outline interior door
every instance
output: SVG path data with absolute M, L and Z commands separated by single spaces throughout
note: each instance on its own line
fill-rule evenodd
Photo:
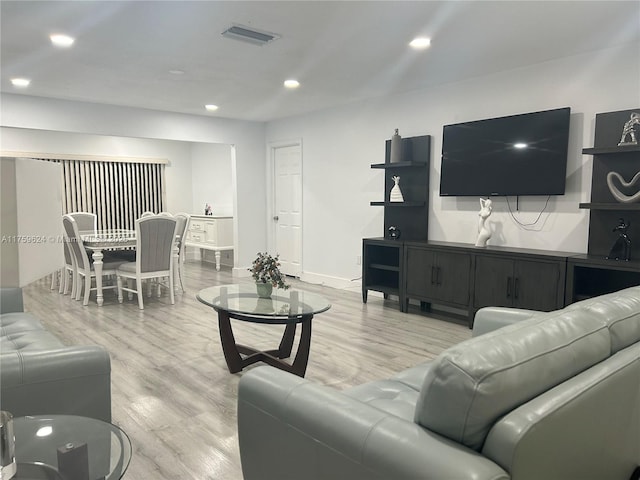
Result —
M 301 275 L 302 243 L 302 161 L 300 144 L 283 146 L 273 148 L 274 170 L 274 214 L 273 218 L 275 235 L 275 253 L 280 254 L 281 270 L 284 274 L 297 277 Z

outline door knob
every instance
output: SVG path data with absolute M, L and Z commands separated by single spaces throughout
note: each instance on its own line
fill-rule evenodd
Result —
M 279 215 L 278 217 L 277 215 L 273 217 L 274 222 L 275 221 L 278 221 L 279 219 Z

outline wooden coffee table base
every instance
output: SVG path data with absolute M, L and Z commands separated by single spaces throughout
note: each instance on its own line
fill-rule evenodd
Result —
M 314 314 L 303 315 L 296 319 L 289 319 L 290 323 L 286 323 L 285 330 L 278 349 L 263 351 L 258 350 L 251 347 L 236 343 L 231 324 L 230 319 L 235 319 L 256 322 L 256 318 L 237 314 L 230 314 L 226 311 L 219 309 L 218 314 L 219 329 L 222 347 L 228 368 L 231 373 L 237 373 L 247 366 L 261 361 L 275 367 L 303 377 L 306 371 L 309 355 L 311 336 L 311 321 Z M 300 340 L 295 358 L 291 364 L 282 360 L 291 356 L 297 322 L 302 325 Z M 275 322 L 258 322 L 278 325 Z

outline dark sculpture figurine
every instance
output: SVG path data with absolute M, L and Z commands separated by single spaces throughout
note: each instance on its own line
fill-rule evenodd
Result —
M 630 253 L 631 241 L 626 233 L 631 223 L 626 223 L 624 219 L 620 217 L 619 223 L 613 230 L 613 232 L 618 232 L 619 236 L 612 247 L 609 254 L 606 258 L 609 259 L 630 261 Z
M 397 239 L 399 238 L 401 233 L 399 229 L 396 228 L 398 227 L 392 226 L 388 228 L 389 237 L 393 239 Z

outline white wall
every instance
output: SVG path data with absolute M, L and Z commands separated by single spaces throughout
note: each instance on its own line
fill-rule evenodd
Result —
M 492 219 L 500 234 L 488 242 L 495 245 L 580 252 L 586 252 L 588 231 L 588 211 L 578 209 L 578 204 L 589 200 L 592 158 L 581 154 L 581 148 L 593 146 L 595 113 L 639 107 L 640 58 L 638 54 L 639 44 L 605 50 L 397 96 L 378 99 L 273 122 L 267 125 L 266 141 L 273 142 L 293 138 L 303 138 L 303 278 L 335 284 L 345 284 L 362 274 L 355 260 L 361 253 L 361 238 L 383 236 L 383 208 L 369 206 L 370 201 L 383 199 L 384 177 L 383 171 L 370 169 L 370 164 L 384 162 L 384 144 L 396 127 L 404 137 L 430 134 L 432 138 L 430 191 L 429 239 L 473 243 L 477 233 L 478 198 L 438 197 L 442 127 L 446 124 L 568 106 L 572 108 L 566 194 L 551 198 L 547 209 L 536 226 L 523 228 L 510 218 L 504 198 L 495 199 Z M 546 198 L 521 197 L 516 217 L 523 223 L 532 223 L 543 209 Z
M 231 149 L 230 145 L 193 143 L 191 150 L 192 168 L 193 206 L 190 212 L 204 215 L 204 207 L 207 203 L 212 206 L 213 214 L 219 216 L 233 216 L 233 183 Z
M 122 139 L 140 139 L 171 140 L 183 142 L 221 143 L 235 146 L 235 172 L 237 179 L 235 208 L 237 249 L 235 255 L 239 271 L 250 264 L 256 251 L 264 250 L 266 246 L 266 209 L 264 124 L 130 108 L 32 97 L 24 95 L 2 94 L 0 98 L 2 109 L 0 122 L 1 128 L 1 148 L 5 151 L 56 152 L 73 153 L 75 149 L 82 150 L 97 143 L 103 148 L 113 147 L 112 151 L 119 149 L 114 144 L 127 145 L 127 156 L 136 156 L 135 151 L 151 149 L 159 153 L 150 156 L 187 158 L 190 154 L 186 145 L 178 146 L 172 142 L 162 143 L 129 142 Z M 167 198 L 169 211 L 190 211 L 193 207 L 192 177 L 190 167 L 177 160 L 167 172 Z M 71 137 L 61 137 L 50 132 L 64 132 L 75 135 Z M 174 148 L 186 148 L 184 155 L 174 152 Z M 99 136 L 111 137 L 102 140 Z M 94 156 L 102 153 L 93 151 Z

